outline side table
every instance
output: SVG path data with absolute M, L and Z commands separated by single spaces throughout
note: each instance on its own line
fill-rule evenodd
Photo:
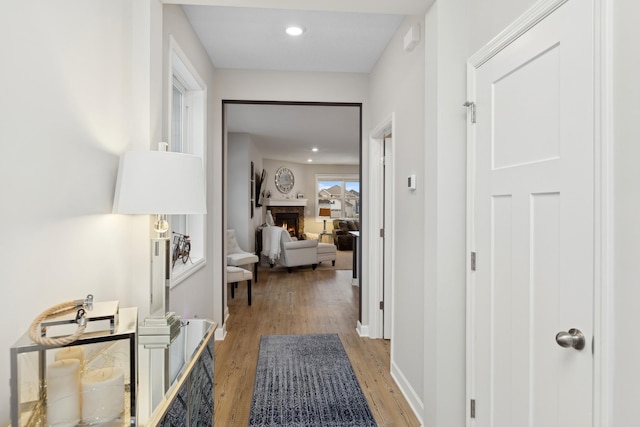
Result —
M 334 243 L 333 240 L 333 234 L 329 232 L 324 232 L 323 230 L 318 236 L 318 241 L 320 242 L 324 242 L 324 238 L 326 235 L 328 241 L 324 243 Z

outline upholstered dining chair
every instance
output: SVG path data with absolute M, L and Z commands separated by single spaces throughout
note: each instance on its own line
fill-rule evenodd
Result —
M 251 252 L 244 251 L 239 245 L 235 234 L 235 230 L 229 229 L 227 232 L 227 265 L 237 267 L 247 266 L 254 263 L 254 281 L 258 282 L 258 265 L 259 257 Z

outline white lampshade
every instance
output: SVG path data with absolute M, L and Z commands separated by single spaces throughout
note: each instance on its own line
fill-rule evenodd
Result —
M 113 212 L 124 214 L 160 214 L 164 215 L 183 214 L 202 214 L 206 212 L 205 179 L 201 157 L 179 153 L 159 151 L 131 151 L 123 154 L 120 159 L 114 199 Z

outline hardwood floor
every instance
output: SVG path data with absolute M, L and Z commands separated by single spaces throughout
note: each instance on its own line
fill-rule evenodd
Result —
M 390 344 L 388 340 L 375 340 L 359 337 L 355 329 L 357 318 L 358 288 L 351 285 L 351 270 L 314 270 L 305 268 L 295 269 L 290 275 L 286 270 L 276 271 L 261 270 L 259 274 L 260 281 L 252 285 L 252 306 L 247 306 L 246 282 L 241 282 L 235 292 L 235 298 L 229 301 L 230 318 L 227 323 L 227 336 L 224 341 L 216 341 L 215 349 L 214 426 L 247 426 L 251 404 L 258 354 L 260 335 L 286 334 L 338 333 L 374 416 L 379 426 L 419 426 L 418 421 L 389 373 L 390 359 Z

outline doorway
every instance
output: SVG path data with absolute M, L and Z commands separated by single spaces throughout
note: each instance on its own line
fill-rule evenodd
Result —
M 285 202 L 286 206 L 300 205 L 305 217 L 299 222 L 300 234 L 320 234 L 323 230 L 324 222 L 318 211 L 318 192 L 316 188 L 316 175 L 330 172 L 335 176 L 356 174 L 359 178 L 360 191 L 356 208 L 342 211 L 353 212 L 362 225 L 362 132 L 362 103 L 299 102 L 236 100 L 222 100 L 223 149 L 224 205 L 222 210 L 224 228 L 244 229 L 245 233 L 238 233 L 240 246 L 247 251 L 256 251 L 260 245 L 256 238 L 256 230 L 265 223 L 267 209 L 278 201 Z M 285 193 L 274 181 L 280 167 L 285 167 L 292 175 L 291 189 Z M 232 139 L 238 137 L 244 145 L 243 160 L 231 164 L 229 158 Z M 222 311 L 226 313 L 226 287 L 222 288 Z M 358 306 L 359 320 L 362 316 L 362 302 Z M 231 174 L 236 174 L 239 178 L 230 179 Z
M 371 270 L 370 274 L 369 323 L 368 335 L 372 338 L 392 339 L 393 331 L 392 319 L 394 306 L 393 301 L 394 236 L 393 223 L 394 207 L 394 154 L 395 146 L 393 137 L 394 133 L 395 117 L 393 113 L 370 132 L 370 202 L 371 209 L 369 235 L 373 237 L 370 246 Z

